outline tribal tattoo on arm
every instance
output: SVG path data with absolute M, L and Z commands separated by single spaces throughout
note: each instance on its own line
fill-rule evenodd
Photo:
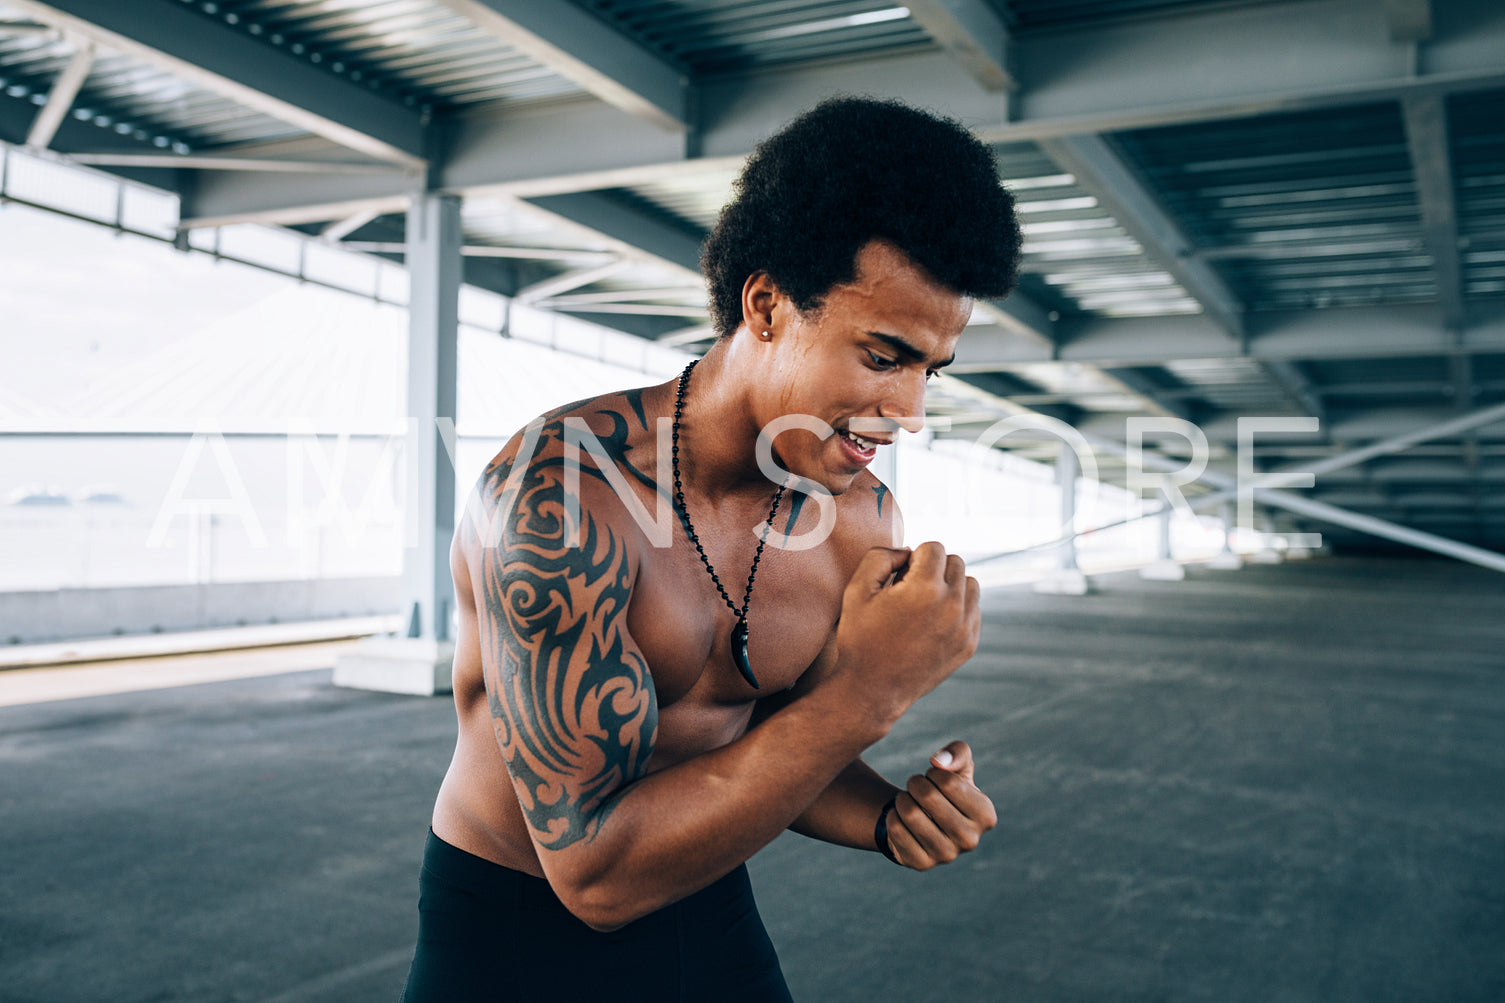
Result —
M 610 813 L 621 790 L 645 775 L 656 737 L 657 701 L 648 665 L 627 631 L 626 614 L 636 570 L 624 534 L 566 489 L 565 464 L 581 462 L 564 447 L 562 423 L 553 420 L 531 429 L 516 457 L 489 467 L 479 487 L 489 521 L 481 567 L 483 602 L 480 626 L 486 687 L 496 736 L 536 842 L 554 851 L 594 837 Z M 590 462 L 580 463 L 582 494 L 605 478 Z M 625 439 L 623 415 L 612 413 L 614 431 Z

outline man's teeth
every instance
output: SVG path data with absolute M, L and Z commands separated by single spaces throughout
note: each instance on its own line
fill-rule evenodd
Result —
M 849 430 L 843 433 L 862 449 L 875 449 L 879 443 L 864 438 L 857 435 Z

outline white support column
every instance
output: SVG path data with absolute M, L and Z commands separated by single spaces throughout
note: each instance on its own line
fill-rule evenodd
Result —
M 1034 584 L 1034 591 L 1042 593 L 1076 595 L 1084 595 L 1090 593 L 1090 582 L 1077 565 L 1075 541 L 1076 501 L 1077 482 L 1080 477 L 1080 466 L 1076 451 L 1070 444 L 1063 441 L 1059 446 L 1055 465 L 1056 483 L 1060 492 L 1060 512 L 1062 541 L 1057 552 L 1058 566 L 1045 578 Z
M 335 667 L 335 684 L 359 688 L 428 695 L 450 692 L 454 644 L 451 629 L 454 595 L 447 554 L 454 531 L 456 473 L 451 460 L 457 392 L 458 309 L 462 261 L 459 198 L 426 193 L 413 198 L 407 218 L 407 261 L 411 285 L 409 310 L 407 435 L 404 446 L 406 463 L 405 538 L 401 599 L 406 621 L 405 636 L 369 638 Z
M 1171 538 L 1171 522 L 1174 512 L 1168 498 L 1158 514 L 1158 525 L 1159 535 L 1156 561 L 1140 570 L 1140 574 L 1143 579 L 1161 581 L 1182 581 L 1185 577 L 1185 569 L 1172 557 Z
M 1225 502 L 1220 507 L 1219 513 L 1223 529 L 1223 539 L 1221 551 L 1207 563 L 1207 567 L 1217 570 L 1237 570 L 1242 567 L 1243 561 L 1231 546 L 1231 540 L 1235 528 L 1234 507 L 1231 503 Z

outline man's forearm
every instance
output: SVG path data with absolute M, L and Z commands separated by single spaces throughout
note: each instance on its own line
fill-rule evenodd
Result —
M 902 790 L 890 783 L 859 758 L 846 767 L 789 827 L 795 831 L 807 836 L 835 844 L 859 849 L 876 850 L 873 839 L 878 814 L 889 800 Z
M 746 860 L 792 824 L 881 733 L 870 730 L 832 728 L 843 703 L 810 695 L 776 712 L 733 743 L 644 777 L 608 800 L 600 809 L 608 812 L 592 838 L 540 856 L 545 872 L 567 906 L 591 926 L 612 929 L 695 892 Z M 868 844 L 877 806 L 868 824 Z

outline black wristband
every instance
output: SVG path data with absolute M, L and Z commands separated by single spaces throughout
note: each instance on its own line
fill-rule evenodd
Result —
M 883 806 L 875 826 L 874 839 L 877 849 L 888 859 L 896 864 L 900 864 L 891 847 L 888 835 L 887 817 L 890 812 L 896 809 L 897 795 Z

